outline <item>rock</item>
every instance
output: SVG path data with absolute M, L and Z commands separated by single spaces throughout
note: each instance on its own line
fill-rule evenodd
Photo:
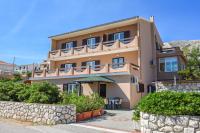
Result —
M 182 126 L 187 126 L 189 122 L 189 116 L 180 116 L 176 118 L 176 124 Z
M 147 120 L 142 119 L 140 122 L 142 127 L 149 128 L 149 121 Z
M 174 129 L 170 126 L 167 126 L 160 128 L 159 131 L 166 132 L 172 132 L 173 130 Z
M 142 118 L 147 119 L 149 119 L 149 114 L 145 113 L 144 112 Z
M 174 125 L 174 130 L 175 132 L 179 132 L 183 131 L 183 127 L 181 126 L 176 125 L 175 127 Z
M 158 125 L 154 123 L 150 122 L 149 123 L 149 127 L 150 129 L 157 130 L 158 129 Z
M 165 124 L 169 126 L 172 126 L 176 125 L 176 120 L 174 118 L 170 117 L 166 117 L 165 122 Z
M 195 133 L 195 132 L 194 128 L 184 128 L 184 133 Z
M 165 116 L 159 116 L 158 119 L 157 124 L 159 127 L 163 127 L 165 124 Z
M 189 120 L 189 126 L 194 128 L 198 128 L 199 126 L 199 121 L 193 120 Z
M 150 115 L 149 120 L 150 121 L 154 123 L 157 121 L 157 116 L 155 115 Z

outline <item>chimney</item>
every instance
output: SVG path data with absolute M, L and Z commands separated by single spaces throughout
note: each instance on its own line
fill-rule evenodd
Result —
M 154 22 L 154 16 L 150 16 L 150 22 Z

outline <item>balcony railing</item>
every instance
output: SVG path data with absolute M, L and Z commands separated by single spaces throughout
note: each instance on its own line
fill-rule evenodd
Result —
M 86 66 L 78 67 L 73 67 L 66 69 L 47 70 L 45 70 L 38 72 L 34 72 L 33 77 L 33 78 L 50 77 L 68 76 L 86 75 L 87 74 L 103 74 L 112 73 L 127 72 L 131 74 L 139 74 L 139 66 L 135 65 L 131 63 L 122 63 L 118 64 L 113 64 L 97 65 L 93 67 Z
M 69 56 L 74 55 L 80 55 L 88 53 L 94 53 L 103 51 L 107 51 L 119 49 L 131 47 L 138 46 L 135 44 L 138 44 L 138 37 L 136 36 L 133 38 L 127 38 L 119 40 L 113 41 L 102 42 L 94 45 L 93 46 L 89 46 L 85 45 L 86 46 L 80 46 L 68 49 L 62 49 L 51 51 L 49 53 L 49 58 L 65 57 L 71 55 Z

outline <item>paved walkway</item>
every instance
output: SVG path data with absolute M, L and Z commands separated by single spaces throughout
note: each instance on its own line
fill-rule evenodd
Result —
M 86 121 L 80 122 L 79 124 L 81 125 L 92 126 L 96 127 L 112 129 L 117 130 L 129 132 L 132 132 L 140 130 L 140 127 L 139 122 L 133 122 L 132 119 L 132 112 L 134 111 L 128 110 L 106 110 L 107 114 L 103 116 Z
M 34 126 L 30 123 L 25 123 L 13 120 L 0 119 L 0 133 L 139 133 L 134 129 L 139 129 L 139 125 L 138 123 L 131 120 L 132 116 L 132 111 L 120 111 L 108 110 L 106 115 L 97 118 L 82 122 L 78 123 L 70 124 L 63 124 L 52 126 Z

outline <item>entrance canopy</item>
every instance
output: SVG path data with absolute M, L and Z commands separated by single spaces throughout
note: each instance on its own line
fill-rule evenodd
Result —
M 103 82 L 112 83 L 115 81 L 106 77 L 100 76 L 88 76 L 90 77 L 83 78 L 79 80 L 77 80 L 74 82 L 85 83 L 98 82 Z

